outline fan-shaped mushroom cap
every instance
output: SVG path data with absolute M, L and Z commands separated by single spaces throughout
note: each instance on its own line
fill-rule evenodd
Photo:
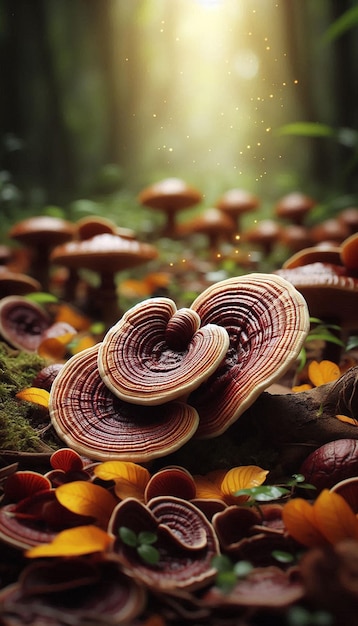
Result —
M 250 406 L 263 390 L 282 376 L 296 360 L 309 330 L 309 316 L 306 302 L 300 293 L 287 281 L 275 275 L 254 273 L 244 276 L 231 278 L 217 283 L 208 288 L 193 302 L 192 307 L 200 316 L 203 324 L 217 324 L 223 326 L 228 331 L 230 339 L 230 347 L 223 362 L 210 378 L 189 396 L 188 402 L 198 410 L 200 421 L 197 436 L 212 437 L 222 433 Z
M 90 458 L 101 460 L 118 459 L 139 462 L 145 462 L 165 455 L 179 448 L 191 438 L 198 425 L 198 415 L 192 407 L 180 402 L 167 403 L 159 407 L 144 407 L 126 403 L 113 394 L 103 382 L 98 371 L 97 364 L 99 343 L 92 347 L 82 351 L 67 361 L 55 379 L 51 388 L 49 407 L 50 416 L 54 427 L 61 439 L 78 452 Z
M 354 233 L 342 242 L 340 249 L 340 257 L 342 262 L 347 269 L 357 274 L 358 272 L 358 233 Z
M 41 291 L 41 284 L 35 279 L 22 273 L 11 271 L 4 267 L 0 267 L 0 298 L 12 295 L 24 295 L 32 292 Z
M 159 297 L 142 301 L 124 314 L 117 324 L 108 331 L 99 349 L 98 368 L 103 381 L 115 395 L 128 402 L 139 404 L 158 405 L 188 394 L 196 388 L 214 372 L 224 357 L 229 346 L 229 338 L 225 329 L 218 325 L 208 324 L 200 328 L 200 317 L 194 310 L 185 308 L 178 310 L 172 299 Z
M 28 352 L 35 352 L 42 341 L 43 333 L 50 327 L 51 323 L 49 316 L 42 307 L 21 296 L 8 296 L 0 299 L 0 333 L 5 340 L 11 345 L 16 348 Z
M 341 264 L 341 249 L 339 246 L 331 244 L 326 244 L 324 245 L 318 245 L 305 248 L 297 252 L 284 262 L 282 266 L 283 269 L 290 269 L 317 262 L 334 264 L 338 265 Z
M 358 278 L 349 275 L 348 271 L 343 265 L 315 262 L 306 265 L 278 270 L 275 273 L 290 281 L 306 300 L 311 316 L 334 320 L 343 328 L 357 329 L 358 325 L 357 317 L 358 297 Z

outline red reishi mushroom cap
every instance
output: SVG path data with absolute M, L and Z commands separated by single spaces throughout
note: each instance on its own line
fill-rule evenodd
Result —
M 179 448 L 191 438 L 198 426 L 198 416 L 194 408 L 181 402 L 168 402 L 158 407 L 146 407 L 127 403 L 115 396 L 103 382 L 99 374 L 97 365 L 99 344 L 77 354 L 67 361 L 53 383 L 50 394 L 49 409 L 51 420 L 59 437 L 80 454 L 93 459 L 104 460 L 115 459 L 139 462 L 146 462 L 165 455 Z
M 300 293 L 287 281 L 271 274 L 252 274 L 228 279 L 214 284 L 197 297 L 191 306 L 199 314 L 203 326 L 210 324 L 222 325 L 228 332 L 230 339 L 230 347 L 223 362 L 209 379 L 189 396 L 188 401 L 199 412 L 200 422 L 196 437 L 213 437 L 222 433 L 250 406 L 263 390 L 282 376 L 295 362 L 309 330 L 310 323 L 306 302 Z
M 21 296 L 8 296 L 0 299 L 0 334 L 9 344 L 18 349 L 28 352 L 36 352 L 42 340 L 44 332 L 50 327 L 51 321 L 49 316 L 42 307 Z

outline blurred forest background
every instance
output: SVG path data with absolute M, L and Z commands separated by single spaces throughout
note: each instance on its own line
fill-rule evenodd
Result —
M 53 213 L 74 219 L 83 214 L 100 213 L 134 229 L 140 216 L 137 195 L 144 186 L 165 177 L 180 176 L 203 192 L 205 206 L 211 206 L 220 194 L 232 187 L 246 188 L 260 197 L 262 215 L 269 215 L 272 205 L 281 195 L 298 189 L 317 198 L 316 220 L 358 203 L 358 35 L 358 2 L 350 0 L 0 0 L 0 33 L 2 81 L 1 118 L 0 213 L 4 231 L 11 222 L 29 214 Z

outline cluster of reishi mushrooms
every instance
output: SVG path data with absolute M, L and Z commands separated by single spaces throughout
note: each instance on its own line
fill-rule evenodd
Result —
M 49 408 L 52 423 L 59 436 L 73 449 L 90 458 L 99 460 L 118 459 L 140 462 L 147 462 L 175 451 L 191 438 L 206 438 L 215 437 L 226 431 L 269 385 L 276 381 L 295 363 L 309 329 L 309 315 L 305 300 L 291 284 L 281 277 L 265 274 L 251 274 L 221 281 L 208 288 L 187 308 L 177 310 L 175 303 L 168 298 L 154 298 L 142 301 L 127 312 L 107 333 L 101 342 L 69 359 L 56 377 L 51 388 Z

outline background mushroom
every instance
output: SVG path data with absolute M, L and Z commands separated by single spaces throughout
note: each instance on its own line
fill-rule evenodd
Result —
M 95 293 L 94 298 L 98 307 L 98 313 L 108 329 L 120 316 L 121 312 L 119 307 L 116 280 L 116 273 L 149 262 L 157 257 L 157 250 L 151 245 L 109 233 L 104 233 L 82 241 L 72 241 L 55 248 L 51 255 L 51 262 L 75 270 L 90 270 L 99 274 L 101 283 Z
M 316 204 L 315 200 L 309 196 L 299 191 L 295 191 L 288 194 L 281 198 L 276 204 L 275 211 L 276 216 L 297 225 L 303 225 L 304 222 L 307 216 Z
M 141 191 L 138 197 L 139 204 L 163 211 L 166 217 L 166 222 L 162 234 L 171 237 L 176 236 L 176 215 L 179 211 L 193 206 L 199 203 L 202 198 L 202 194 L 193 187 L 189 186 L 186 182 L 178 178 L 166 178 L 147 187 Z
M 42 340 L 44 332 L 50 327 L 51 323 L 50 317 L 42 307 L 21 296 L 6 296 L 0 300 L 0 334 L 10 345 L 26 352 L 36 352 Z
M 212 437 L 222 433 L 249 407 L 265 388 L 281 377 L 295 362 L 309 330 L 309 316 L 306 303 L 302 295 L 287 281 L 272 274 L 263 274 L 253 273 L 245 276 L 231 278 L 214 284 L 197 297 L 191 306 L 200 316 L 203 324 L 217 324 L 226 328 L 230 338 L 230 347 L 223 362 L 210 378 L 189 396 L 188 401 L 199 412 L 200 422 L 196 437 Z
M 9 231 L 9 237 L 19 242 L 28 248 L 30 252 L 30 274 L 39 281 L 45 291 L 49 290 L 50 254 L 54 247 L 72 239 L 74 232 L 74 225 L 66 220 L 60 218 L 49 216 L 34 216 L 16 223 Z
M 99 343 L 93 347 L 82 351 L 66 362 L 52 384 L 50 395 L 49 410 L 52 423 L 59 437 L 75 450 L 87 457 L 100 460 L 116 459 L 133 461 L 141 463 L 163 456 L 179 448 L 191 438 L 198 426 L 198 416 L 194 408 L 180 402 L 170 402 L 158 407 L 145 407 L 127 403 L 115 396 L 102 381 L 97 366 Z
M 220 245 L 224 242 L 229 241 L 235 232 L 235 221 L 227 214 L 214 207 L 206 209 L 196 216 L 184 222 L 177 227 L 177 237 L 184 238 L 193 235 L 203 234 L 207 239 L 209 251 L 212 260 L 215 260 L 220 252 Z
M 225 192 L 216 202 L 216 207 L 236 222 L 236 227 L 237 233 L 241 233 L 242 229 L 242 216 L 247 213 L 255 211 L 259 206 L 260 203 L 259 198 L 252 193 L 243 189 L 238 188 L 234 188 Z
M 223 359 L 229 346 L 229 338 L 225 329 L 218 325 L 208 324 L 200 328 L 200 317 L 194 310 L 184 308 L 179 310 L 171 299 L 158 297 L 142 301 L 127 311 L 117 323 L 106 334 L 99 348 L 98 361 L 98 368 L 103 381 L 115 395 L 128 402 L 146 405 L 158 405 L 177 398 L 185 397 L 212 374 Z

